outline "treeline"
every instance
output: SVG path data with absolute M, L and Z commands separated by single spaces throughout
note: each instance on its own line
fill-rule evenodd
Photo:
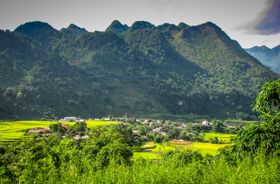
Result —
M 0 150 L 0 182 L 3 183 L 280 183 L 280 89 L 280 80 L 265 84 L 262 91 L 257 98 L 254 108 L 259 113 L 262 123 L 251 125 L 239 133 L 232 146 L 229 146 L 220 151 L 220 154 L 214 157 L 210 156 L 203 157 L 199 152 L 186 151 L 175 151 L 164 154 L 162 160 L 132 160 L 132 147 L 134 144 L 133 140 L 128 132 L 119 126 L 93 129 L 88 132 L 91 138 L 83 140 L 76 140 L 69 138 L 62 138 L 58 135 L 43 137 L 37 135 L 33 135 Z

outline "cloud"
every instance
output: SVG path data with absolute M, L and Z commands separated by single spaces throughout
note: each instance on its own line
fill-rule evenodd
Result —
M 266 11 L 264 15 L 257 24 L 256 23 L 255 30 L 260 34 L 269 35 L 279 33 L 280 31 L 280 0 L 272 0 L 268 3 L 270 3 L 270 8 Z
M 242 31 L 248 34 L 263 35 L 274 35 L 280 33 L 280 0 L 266 0 L 266 3 L 262 4 L 265 5 L 265 6 L 261 12 L 257 14 L 253 20 L 250 20 L 240 25 L 232 27 L 231 29 L 237 31 Z

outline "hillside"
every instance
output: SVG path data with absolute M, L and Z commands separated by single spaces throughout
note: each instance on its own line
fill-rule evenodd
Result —
M 157 26 L 145 21 L 137 21 L 130 27 L 115 20 L 104 32 L 89 32 L 73 24 L 59 31 L 55 29 L 46 23 L 36 21 L 21 25 L 12 32 L 0 30 L 0 118 L 22 118 L 76 116 L 91 117 L 109 115 L 121 116 L 127 113 L 131 115 L 170 114 L 197 114 L 224 117 L 234 117 L 241 114 L 243 118 L 248 118 L 252 113 L 250 109 L 254 99 L 263 84 L 268 81 L 279 77 L 244 51 L 236 41 L 232 40 L 216 25 L 210 22 L 195 26 L 190 26 L 184 23 L 178 25 L 168 24 Z
M 279 74 L 280 72 L 280 45 L 277 46 L 271 49 L 265 46 L 259 46 L 261 47 L 256 46 L 245 50 L 248 52 L 248 53 L 257 59 L 264 65 L 268 67 L 275 72 Z

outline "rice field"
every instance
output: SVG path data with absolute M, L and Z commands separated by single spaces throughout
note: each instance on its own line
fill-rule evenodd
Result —
M 10 142 L 14 141 L 23 137 L 27 130 L 33 128 L 43 127 L 47 127 L 52 124 L 57 123 L 57 121 L 48 121 L 30 120 L 24 120 L 22 121 L 10 121 L 0 122 L 0 144 L 6 144 Z
M 213 156 L 217 154 L 219 149 L 228 145 L 230 144 L 215 144 L 203 142 L 199 142 L 183 141 L 185 142 L 169 141 L 171 142 L 163 143 L 158 143 L 148 142 L 142 146 L 137 150 L 135 150 L 133 155 L 133 159 L 137 159 L 141 158 L 146 159 L 161 159 L 161 155 L 169 151 L 173 151 L 177 150 L 188 149 L 195 151 L 197 151 L 203 155 L 205 155 L 204 156 L 208 154 Z
M 191 148 L 192 150 L 200 152 L 201 154 L 205 156 L 205 155 L 210 154 L 208 155 L 213 155 L 213 156 L 217 154 L 219 149 L 224 147 L 230 144 L 215 144 L 200 142 L 195 142 L 190 146 L 190 150 Z
M 173 151 L 177 149 L 171 145 L 170 147 L 168 143 L 162 143 L 162 144 L 151 142 L 147 142 L 139 148 L 137 149 L 139 150 L 134 151 L 133 155 L 133 159 L 137 159 L 141 158 L 146 159 L 159 159 L 161 158 L 161 154 L 165 153 L 169 151 Z
M 205 133 L 204 138 L 205 141 L 209 141 L 211 139 L 215 137 L 217 137 L 219 141 L 222 141 L 226 143 L 230 143 L 232 138 L 233 138 L 237 135 L 235 134 L 228 134 L 220 133 L 208 132 L 210 133 Z
M 86 120 L 87 127 L 89 128 L 103 126 L 117 125 L 121 123 L 116 121 L 99 120 Z M 65 122 L 64 124 L 70 125 L 71 126 L 75 124 L 75 122 Z
M 0 122 L 0 145 L 7 144 L 11 142 L 15 141 L 23 137 L 26 132 L 27 131 L 32 128 L 42 128 L 47 127 L 52 124 L 58 123 L 58 121 L 50 121 L 30 120 L 25 120 L 21 121 L 6 121 Z M 86 121 L 88 129 L 89 128 L 103 126 L 116 125 L 121 123 L 119 122 L 112 121 L 96 120 L 88 120 Z M 76 122 L 69 122 L 65 124 L 73 125 Z
M 120 124 L 120 122 L 112 121 L 96 120 L 88 120 L 86 121 L 87 125 L 88 128 L 102 126 L 116 125 Z

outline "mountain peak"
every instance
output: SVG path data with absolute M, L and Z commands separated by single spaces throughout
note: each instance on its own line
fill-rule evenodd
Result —
M 61 31 L 62 32 L 66 34 L 73 35 L 79 35 L 87 32 L 87 30 L 78 26 L 74 24 L 70 24 L 67 28 L 62 28 Z
M 106 32 L 109 32 L 118 33 L 116 34 L 124 32 L 128 30 L 128 26 L 125 24 L 123 25 L 120 21 L 116 20 L 114 20 L 106 30 Z
M 279 74 L 280 74 L 280 62 L 279 64 L 280 56 L 280 45 L 273 48 L 272 49 L 264 45 L 260 46 L 255 46 L 251 48 L 247 49 L 245 49 L 247 52 L 258 60 L 264 65 L 270 68 L 275 72 Z
M 30 32 L 39 31 L 44 29 L 48 29 L 54 31 L 56 31 L 52 26 L 47 23 L 39 21 L 31 21 L 33 22 L 28 22 L 21 25 L 17 27 L 14 31 L 20 33 L 26 33 Z
M 53 43 L 54 40 L 58 38 L 59 34 L 59 32 L 50 25 L 47 23 L 39 21 L 35 21 L 33 22 L 28 22 L 17 27 L 14 31 L 16 33 L 23 35 L 36 42 L 42 44 L 43 47 L 48 47 L 49 44 Z
M 180 29 L 184 29 L 189 28 L 189 25 L 185 24 L 187 23 L 181 22 L 178 24 L 178 26 Z
M 78 26 L 72 23 L 66 28 L 71 29 L 83 29 Z
M 216 30 L 221 30 L 221 28 L 214 23 L 210 21 L 209 21 L 207 22 L 206 22 L 202 24 L 198 25 L 198 26 L 202 27 L 206 27 L 213 28 L 211 29 L 218 31 Z
M 178 30 L 178 27 L 176 25 L 167 23 L 165 23 L 163 24 L 158 26 L 157 28 L 163 31 L 167 31 Z
M 133 31 L 139 29 L 150 29 L 155 27 L 154 25 L 149 22 L 145 21 L 137 21 L 135 22 L 134 22 L 130 28 L 130 31 Z
M 270 49 L 265 45 L 261 45 L 263 46 L 255 46 L 255 48 L 268 49 Z
M 271 49 L 264 45 L 260 46 L 255 46 L 251 48 L 245 50 L 250 50 L 255 52 L 255 51 L 259 52 L 257 51 L 262 51 L 269 52 Z

